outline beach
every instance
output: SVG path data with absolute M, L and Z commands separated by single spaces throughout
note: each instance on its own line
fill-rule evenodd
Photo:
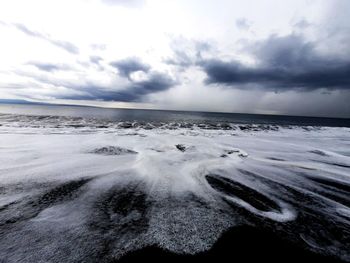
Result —
M 0 258 L 6 262 L 109 262 L 161 257 L 193 261 L 212 255 L 235 253 L 242 256 L 247 250 L 252 252 L 247 257 L 269 259 L 276 263 L 283 252 L 297 259 L 305 258 L 324 260 L 324 262 L 350 261 L 349 247 L 350 243 L 349 227 L 350 221 L 350 151 L 350 129 L 346 127 L 333 127 L 254 124 L 200 124 L 190 125 L 183 122 L 157 124 L 153 123 L 132 121 L 114 121 L 102 124 L 100 120 L 71 117 L 43 116 L 31 116 L 3 114 L 1 118 L 0 135 Z

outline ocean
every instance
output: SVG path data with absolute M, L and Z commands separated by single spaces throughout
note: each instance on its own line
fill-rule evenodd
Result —
M 246 124 L 290 125 L 303 126 L 316 126 L 339 127 L 350 127 L 350 119 L 338 118 L 310 117 L 275 115 L 229 113 L 203 112 L 176 111 L 158 110 L 126 109 L 116 109 L 81 106 L 66 106 L 44 105 L 32 105 L 0 104 L 0 113 L 7 114 L 51 116 L 81 117 L 83 118 L 104 120 L 113 121 L 126 121 L 149 122 L 157 123 L 161 122 L 166 123 L 174 122 L 179 123 L 204 124 L 211 124 L 215 125 L 219 123 Z

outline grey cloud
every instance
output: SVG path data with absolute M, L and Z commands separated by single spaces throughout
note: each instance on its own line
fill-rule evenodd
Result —
M 99 64 L 101 60 L 102 62 L 103 58 L 99 56 L 90 56 L 89 60 L 90 60 L 91 63 L 95 64 Z
M 248 66 L 236 61 L 232 61 L 208 60 L 200 62 L 200 65 L 208 76 L 206 82 L 212 84 L 221 84 L 242 88 L 249 84 L 266 89 L 284 90 L 288 89 L 311 90 L 320 88 L 333 89 L 350 89 L 350 60 L 346 59 L 341 60 L 335 58 L 322 56 L 316 52 L 314 44 L 306 42 L 302 37 L 295 35 L 290 35 L 284 37 L 272 36 L 266 40 L 256 44 L 248 50 L 254 55 L 258 62 L 257 66 Z
M 88 100 L 116 101 L 123 102 L 139 102 L 143 101 L 144 97 L 150 94 L 158 92 L 164 91 L 174 86 L 176 82 L 166 75 L 159 73 L 153 73 L 148 80 L 143 81 L 139 82 L 131 82 L 125 89 L 121 90 L 114 90 L 111 88 L 102 87 L 93 85 L 86 85 L 78 87 L 72 88 L 74 89 L 82 91 L 86 94 L 84 95 L 62 96 L 61 99 Z
M 34 31 L 33 31 L 29 29 L 25 26 L 22 24 L 13 24 L 17 29 L 26 34 L 33 37 L 43 38 L 43 35 L 41 33 Z
M 147 95 L 167 90 L 178 84 L 174 79 L 167 74 L 158 72 L 152 69 L 149 65 L 141 63 L 137 58 L 133 58 L 114 62 L 116 65 L 123 73 L 123 77 L 129 80 L 122 86 L 102 86 L 82 80 L 75 83 L 68 80 L 61 80 L 47 74 L 29 71 L 16 70 L 15 73 L 19 75 L 28 77 L 36 81 L 34 83 L 48 84 L 54 87 L 63 87 L 71 92 L 58 92 L 51 96 L 57 99 L 86 100 L 116 101 L 127 102 L 142 102 Z M 43 71 L 49 72 L 53 72 L 57 70 L 69 69 L 73 69 L 66 65 L 37 62 L 29 62 L 26 64 L 34 66 Z M 140 70 L 145 72 L 146 78 L 140 81 L 134 80 L 129 77 L 130 73 Z M 20 88 L 24 88 L 28 86 L 20 85 Z M 52 88 L 53 92 L 56 89 Z
M 68 70 L 71 68 L 68 65 L 60 64 L 45 63 L 39 62 L 29 62 L 26 64 L 31 65 L 39 69 L 40 70 L 50 72 L 61 70 Z
M 266 39 L 266 40 L 254 43 L 246 48 L 247 51 L 252 53 L 258 61 L 264 67 L 273 66 L 271 67 L 294 68 L 298 68 L 305 65 L 305 62 L 309 66 L 317 64 L 324 61 L 325 58 L 321 58 L 314 50 L 314 44 L 310 42 L 306 42 L 301 36 L 292 34 L 293 35 L 289 35 L 281 37 L 273 35 Z
M 118 69 L 119 74 L 123 77 L 125 77 L 130 78 L 130 74 L 134 73 L 132 72 L 140 71 L 147 72 L 150 70 L 150 66 L 141 62 L 138 58 L 127 58 L 127 59 L 111 62 L 110 65 Z
M 48 38 L 45 40 L 47 40 L 54 45 L 63 49 L 73 54 L 78 54 L 79 52 L 79 51 L 78 47 L 71 43 L 66 41 L 56 40 Z
M 248 20 L 244 18 L 241 18 L 236 20 L 236 25 L 239 29 L 244 30 L 249 30 L 251 26 L 251 24 Z
M 302 19 L 300 20 L 294 24 L 294 27 L 301 29 L 303 29 L 307 28 L 311 26 L 311 22 L 310 24 L 307 20 L 304 19 Z
M 166 64 L 177 66 L 181 68 L 186 68 L 192 66 L 196 64 L 203 59 L 203 54 L 212 50 L 213 48 L 211 44 L 207 42 L 203 41 L 198 41 L 190 40 L 182 38 L 177 38 L 172 41 L 170 46 L 173 52 L 173 56 L 164 60 Z
M 49 36 L 36 31 L 34 31 L 26 27 L 25 25 L 21 24 L 13 24 L 13 26 L 17 28 L 20 31 L 28 35 L 29 36 L 39 38 L 45 40 L 54 45 L 65 50 L 70 53 L 74 54 L 78 54 L 80 52 L 79 51 L 78 47 L 71 43 L 66 41 L 59 40 L 52 38 Z
M 188 54 L 185 51 L 181 50 L 173 50 L 174 54 L 175 55 L 171 58 L 168 58 L 164 61 L 166 64 L 179 66 L 182 67 L 188 67 L 194 63 L 194 59 Z

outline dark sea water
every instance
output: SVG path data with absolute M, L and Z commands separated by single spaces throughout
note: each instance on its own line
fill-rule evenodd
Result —
M 131 109 L 116 109 L 80 106 L 32 105 L 0 104 L 0 114 L 38 115 L 45 116 L 61 116 L 89 118 L 113 121 L 128 121 L 151 122 L 177 122 L 200 123 L 213 123 L 256 124 L 287 125 L 343 127 L 350 127 L 350 119 L 338 118 L 305 117 L 295 116 L 273 115 L 230 113 L 198 112 L 180 111 L 151 110 Z

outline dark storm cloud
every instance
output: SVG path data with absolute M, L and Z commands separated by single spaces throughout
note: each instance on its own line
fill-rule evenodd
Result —
M 134 73 L 132 72 L 140 71 L 147 72 L 150 70 L 150 66 L 141 62 L 138 58 L 127 58 L 127 59 L 111 62 L 110 65 L 118 69 L 119 74 L 123 77 L 125 77 L 130 78 L 130 74 Z
M 133 82 L 124 89 L 122 90 L 114 90 L 110 88 L 101 87 L 93 85 L 85 85 L 82 87 L 73 87 L 73 89 L 83 91 L 86 95 L 69 95 L 59 97 L 62 99 L 89 100 L 115 101 L 124 102 L 139 102 L 143 101 L 144 96 L 154 93 L 167 90 L 175 85 L 175 81 L 168 76 L 164 74 L 158 73 L 153 73 L 148 80 L 137 82 Z
M 14 24 L 12 25 L 20 31 L 28 35 L 29 36 L 39 38 L 45 40 L 54 45 L 65 50 L 70 53 L 74 54 L 78 54 L 79 53 L 79 49 L 73 44 L 69 42 L 65 41 L 58 40 L 54 39 L 49 36 L 36 31 L 34 31 L 26 27 L 25 25 L 21 24 Z
M 314 45 L 303 40 L 300 36 L 293 35 L 282 37 L 272 36 L 265 41 L 256 44 L 248 49 L 258 61 L 257 66 L 248 66 L 236 61 L 206 60 L 199 63 L 207 75 L 206 83 L 213 84 L 223 84 L 228 86 L 243 87 L 247 84 L 253 84 L 256 86 L 267 89 L 272 88 L 276 90 L 293 89 L 308 90 L 312 90 L 320 88 L 333 89 L 350 89 L 350 60 L 322 56 L 316 52 Z

